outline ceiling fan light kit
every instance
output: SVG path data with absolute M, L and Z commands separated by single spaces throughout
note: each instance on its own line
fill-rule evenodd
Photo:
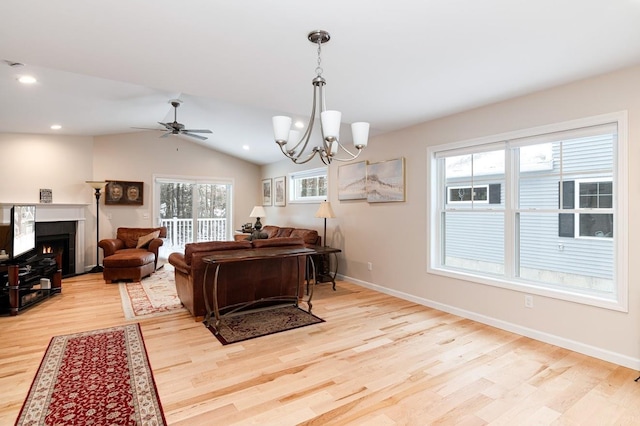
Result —
M 301 138 L 298 131 L 291 129 L 292 119 L 286 116 L 274 116 L 272 120 L 275 140 L 284 155 L 295 163 L 303 164 L 309 161 L 318 154 L 324 164 L 330 164 L 332 160 L 341 161 L 350 161 L 358 157 L 362 150 L 367 146 L 369 129 L 369 122 L 356 122 L 351 125 L 354 146 L 358 152 L 351 152 L 340 143 L 339 134 L 341 119 L 341 112 L 332 110 L 326 110 L 324 88 L 326 81 L 322 76 L 321 59 L 321 46 L 330 40 L 330 34 L 323 30 L 316 30 L 308 33 L 308 40 L 317 45 L 317 60 L 316 75 L 311 82 L 314 88 L 312 110 L 307 128 Z M 311 148 L 309 153 L 307 148 L 316 118 L 316 109 L 320 118 L 320 123 L 322 138 L 322 144 Z

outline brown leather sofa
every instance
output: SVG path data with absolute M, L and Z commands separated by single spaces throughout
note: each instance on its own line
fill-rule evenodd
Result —
M 270 225 L 266 225 L 262 227 L 261 232 L 268 239 L 273 238 L 294 237 L 303 239 L 305 245 L 310 246 L 317 245 L 321 245 L 321 238 L 316 230 L 288 227 L 282 227 Z M 234 237 L 236 241 L 245 240 L 248 238 L 246 234 L 241 234 Z
M 117 229 L 116 238 L 110 239 L 104 239 L 99 242 L 99 247 L 103 249 L 104 256 L 103 263 L 104 268 L 103 277 L 107 283 L 122 280 L 138 281 L 154 272 L 157 266 L 159 249 L 162 245 L 167 234 L 167 227 L 147 228 L 128 228 L 122 227 Z
M 292 296 L 296 294 L 301 298 L 304 293 L 304 279 L 305 257 L 290 257 L 286 258 L 258 259 L 224 264 L 219 268 L 218 283 L 218 305 L 221 311 L 225 308 L 245 302 L 283 295 Z M 203 282 L 207 265 L 202 259 L 222 250 L 244 250 L 263 247 L 305 247 L 303 238 L 276 238 L 251 241 L 217 241 L 186 244 L 184 253 L 172 253 L 167 261 L 175 267 L 175 282 L 178 295 L 182 303 L 197 320 L 202 320 L 206 313 L 203 291 Z M 208 289 L 211 289 L 214 276 L 211 269 L 207 275 Z M 209 296 L 209 305 L 213 306 L 212 296 Z M 298 267 L 303 273 L 298 276 Z

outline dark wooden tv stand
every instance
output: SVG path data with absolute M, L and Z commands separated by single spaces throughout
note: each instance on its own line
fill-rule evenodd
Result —
M 53 295 L 61 292 L 62 284 L 61 254 L 54 255 L 44 255 L 31 258 L 27 261 L 15 263 L 0 263 L 0 310 L 14 316 L 20 311 L 29 307 Z M 42 288 L 41 283 L 42 278 L 50 279 L 50 289 Z

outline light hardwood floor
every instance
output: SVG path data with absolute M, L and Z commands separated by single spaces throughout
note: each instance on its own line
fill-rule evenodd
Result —
M 339 281 L 337 293 L 327 283 L 317 287 L 313 312 L 325 319 L 324 323 L 223 347 L 204 326 L 182 312 L 140 322 L 167 422 L 172 425 L 252 424 L 273 425 L 309 424 L 426 425 L 430 424 L 495 425 L 558 424 L 575 425 L 640 425 L 640 383 L 634 382 L 638 372 L 579 354 Z M 63 293 L 13 317 L 0 317 L 0 426 L 14 423 L 51 336 L 125 324 L 117 286 L 104 284 L 99 273 L 63 280 Z

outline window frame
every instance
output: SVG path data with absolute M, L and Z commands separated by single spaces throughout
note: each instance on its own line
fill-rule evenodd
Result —
M 288 174 L 289 186 L 289 203 L 319 203 L 328 199 L 329 191 L 329 178 L 328 167 L 324 166 L 317 168 L 294 172 Z M 299 196 L 299 184 L 302 179 L 316 178 L 320 178 L 324 177 L 326 183 L 326 194 L 313 196 L 304 196 L 306 197 Z
M 468 140 L 427 147 L 427 238 L 430 242 L 427 247 L 427 272 L 448 277 L 530 294 L 536 294 L 562 300 L 624 312 L 628 312 L 628 157 L 628 115 L 627 111 L 606 114 Z M 513 270 L 517 256 L 518 247 L 514 240 L 515 230 L 517 225 L 513 206 L 506 206 L 504 223 L 505 231 L 505 276 L 494 277 L 466 270 L 457 270 L 443 264 L 442 257 L 445 249 L 441 231 L 441 207 L 448 196 L 440 187 L 443 180 L 436 164 L 442 156 L 447 156 L 447 152 L 464 152 L 471 153 L 490 150 L 497 146 L 506 146 L 508 141 L 527 138 L 542 139 L 545 135 L 606 124 L 617 124 L 617 138 L 613 147 L 613 182 L 614 242 L 613 252 L 614 259 L 613 294 L 608 297 L 577 292 L 568 287 L 550 287 L 537 285 L 533 282 L 518 279 Z M 514 200 L 517 193 L 517 179 L 508 176 L 505 189 L 505 196 Z M 516 167 L 512 164 L 507 164 L 507 173 L 511 176 Z M 567 213 L 581 214 L 580 209 L 567 210 Z M 596 178 L 597 182 L 607 179 Z
M 574 238 L 587 239 L 613 238 L 613 235 L 609 237 L 606 236 L 602 237 L 586 235 L 581 235 L 581 222 L 583 214 L 604 215 L 613 214 L 615 218 L 615 213 L 613 207 L 610 208 L 606 207 L 580 207 L 580 194 L 581 184 L 586 183 L 609 183 L 613 184 L 613 179 L 595 178 L 586 178 L 584 179 L 575 179 L 576 186 L 575 191 L 575 198 L 574 205 L 576 206 L 576 210 L 574 222 L 575 225 Z M 613 197 L 613 188 L 611 196 Z M 615 224 L 613 228 L 615 230 Z

